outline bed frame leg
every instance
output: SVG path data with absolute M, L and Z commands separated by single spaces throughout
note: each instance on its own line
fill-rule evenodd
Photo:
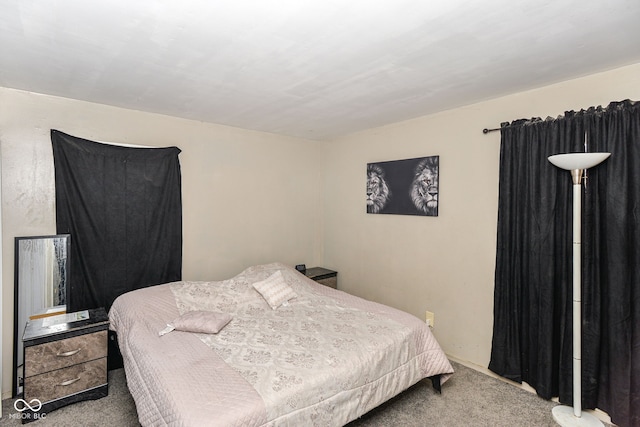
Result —
M 434 389 L 440 394 L 442 393 L 441 379 L 441 375 L 436 375 L 428 378 L 431 380 Z

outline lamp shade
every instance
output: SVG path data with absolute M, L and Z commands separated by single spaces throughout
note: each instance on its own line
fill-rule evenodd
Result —
M 595 166 L 599 164 L 609 157 L 611 153 L 603 152 L 589 153 L 578 152 L 574 153 L 560 154 L 549 156 L 548 159 L 552 164 L 562 169 L 568 170 L 585 169 Z

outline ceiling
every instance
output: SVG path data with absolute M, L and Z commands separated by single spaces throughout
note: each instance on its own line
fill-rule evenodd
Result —
M 640 0 L 587 1 L 583 0 L 232 0 L 120 0 L 98 1 L 76 0 L 1 0 L 0 5 L 0 86 L 244 128 L 316 140 L 331 139 L 342 135 L 634 63 L 640 62 Z

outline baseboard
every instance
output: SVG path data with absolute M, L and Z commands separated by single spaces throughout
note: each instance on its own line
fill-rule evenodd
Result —
M 517 382 L 502 377 L 485 367 L 476 364 L 456 357 L 449 354 L 447 356 L 450 360 L 469 368 L 489 376 L 516 387 L 536 395 L 535 389 L 528 384 L 524 383 L 521 384 Z M 611 422 L 611 418 L 607 413 L 599 409 L 594 410 L 583 410 L 586 412 L 590 413 L 603 422 L 607 423 L 614 427 L 617 426 Z M 558 402 L 558 398 L 553 398 L 551 401 Z

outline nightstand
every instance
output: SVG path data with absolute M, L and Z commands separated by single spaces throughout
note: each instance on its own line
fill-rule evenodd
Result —
M 337 289 L 337 272 L 335 271 L 320 267 L 312 267 L 305 270 L 304 274 L 308 277 L 321 284 L 332 288 Z
M 23 423 L 43 418 L 45 414 L 62 406 L 81 401 L 101 398 L 108 395 L 107 364 L 107 350 L 108 318 L 104 309 L 100 308 L 31 320 L 27 323 L 23 337 L 24 353 L 24 373 L 23 400 L 30 405 L 22 413 Z

